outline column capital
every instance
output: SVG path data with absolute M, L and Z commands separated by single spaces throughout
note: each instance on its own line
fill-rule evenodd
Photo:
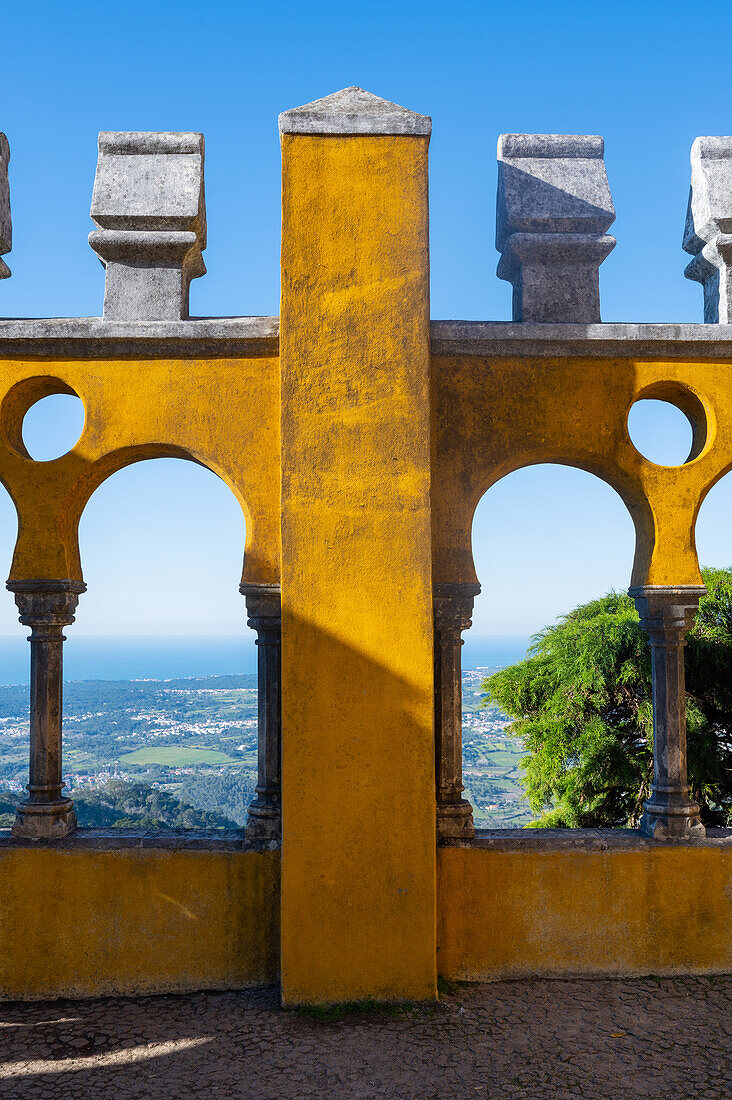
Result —
M 247 610 L 247 625 L 251 628 L 257 630 L 265 629 L 269 626 L 278 626 L 281 620 L 281 590 L 279 585 L 265 585 L 242 583 L 240 587 L 240 593 L 244 596 Z
M 663 644 L 671 640 L 674 634 L 681 635 L 681 642 L 693 623 L 700 599 L 706 592 L 706 586 L 642 586 L 630 588 L 627 593 L 633 598 L 640 617 L 642 627 L 648 633 L 651 644 Z
M 47 627 L 63 627 L 73 623 L 79 595 L 86 591 L 86 585 L 82 582 L 60 579 L 7 581 L 6 588 L 13 592 L 21 623 L 32 628 Z
M 433 586 L 433 609 L 436 628 L 440 634 L 451 633 L 455 632 L 459 633 L 470 628 L 475 597 L 480 593 L 480 585 L 476 583 L 438 583 Z

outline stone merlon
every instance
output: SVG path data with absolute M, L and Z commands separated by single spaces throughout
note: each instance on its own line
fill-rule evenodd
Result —
M 499 137 L 496 247 L 502 254 L 496 274 L 513 284 L 513 320 L 521 321 L 594 323 L 600 320 L 599 265 L 614 247 L 615 239 L 605 233 L 616 218 L 605 169 L 603 138 L 596 136 L 506 134 Z
M 732 288 L 730 284 L 729 269 L 732 262 L 732 137 L 699 137 L 694 141 L 691 151 L 691 183 L 682 248 L 694 257 L 683 272 L 687 278 L 702 283 L 704 291 L 704 320 L 708 323 L 729 323 L 732 313 Z
M 12 245 L 12 230 L 10 200 L 8 168 L 10 157 L 10 149 L 8 139 L 4 133 L 0 133 L 0 255 L 10 252 Z M 11 273 L 4 261 L 0 258 L 0 278 L 8 278 Z
M 92 199 L 91 216 L 98 229 L 90 234 L 89 243 L 106 267 L 104 320 L 178 320 L 187 318 L 189 281 L 206 273 L 201 251 L 206 248 L 206 222 L 204 188 L 204 135 L 193 133 L 102 132 L 99 137 L 99 155 Z

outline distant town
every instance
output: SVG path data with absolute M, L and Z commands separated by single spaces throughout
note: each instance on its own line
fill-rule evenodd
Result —
M 257 677 L 243 675 L 173 680 L 87 681 L 65 684 L 64 713 L 64 782 L 75 801 L 81 825 L 143 825 L 147 827 L 221 828 L 243 826 L 256 781 L 257 753 Z M 507 732 L 510 722 L 498 709 L 482 707 L 481 683 L 494 669 L 480 668 L 463 673 L 464 782 L 478 828 L 518 828 L 531 817 L 519 780 L 523 747 Z M 0 687 L 0 827 L 13 823 L 15 804 L 24 796 L 28 765 L 28 690 L 26 686 Z
M 529 822 L 532 816 L 520 780 L 520 763 L 526 752 L 519 740 L 509 734 L 510 721 L 497 707 L 483 707 L 482 682 L 496 669 L 490 667 L 464 671 L 462 684 L 463 694 L 463 780 L 465 787 L 465 796 L 472 802 L 475 825 L 480 828 L 520 828 Z

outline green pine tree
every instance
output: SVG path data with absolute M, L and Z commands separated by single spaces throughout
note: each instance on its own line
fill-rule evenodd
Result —
M 510 731 L 522 739 L 528 752 L 522 764 L 524 785 L 532 811 L 537 815 L 532 827 L 637 827 L 653 778 L 653 745 L 650 650 L 631 597 L 613 592 L 579 607 L 535 636 L 526 659 L 484 680 L 485 704 L 495 703 L 514 720 Z M 702 569 L 707 590 L 686 643 L 687 726 L 689 780 L 705 825 L 724 826 L 732 820 L 732 569 Z

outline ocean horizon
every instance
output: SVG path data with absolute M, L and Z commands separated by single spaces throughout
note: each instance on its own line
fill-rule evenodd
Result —
M 190 636 L 107 636 L 77 635 L 69 628 L 64 654 L 64 681 L 69 682 L 84 680 L 156 680 L 223 675 L 248 674 L 256 672 L 257 656 L 253 632 L 232 635 Z M 463 668 L 467 670 L 488 667 L 502 667 L 520 660 L 525 653 L 529 638 L 521 635 L 471 635 L 467 631 L 463 651 Z M 0 686 L 29 684 L 29 649 L 26 631 L 12 635 L 0 635 Z

